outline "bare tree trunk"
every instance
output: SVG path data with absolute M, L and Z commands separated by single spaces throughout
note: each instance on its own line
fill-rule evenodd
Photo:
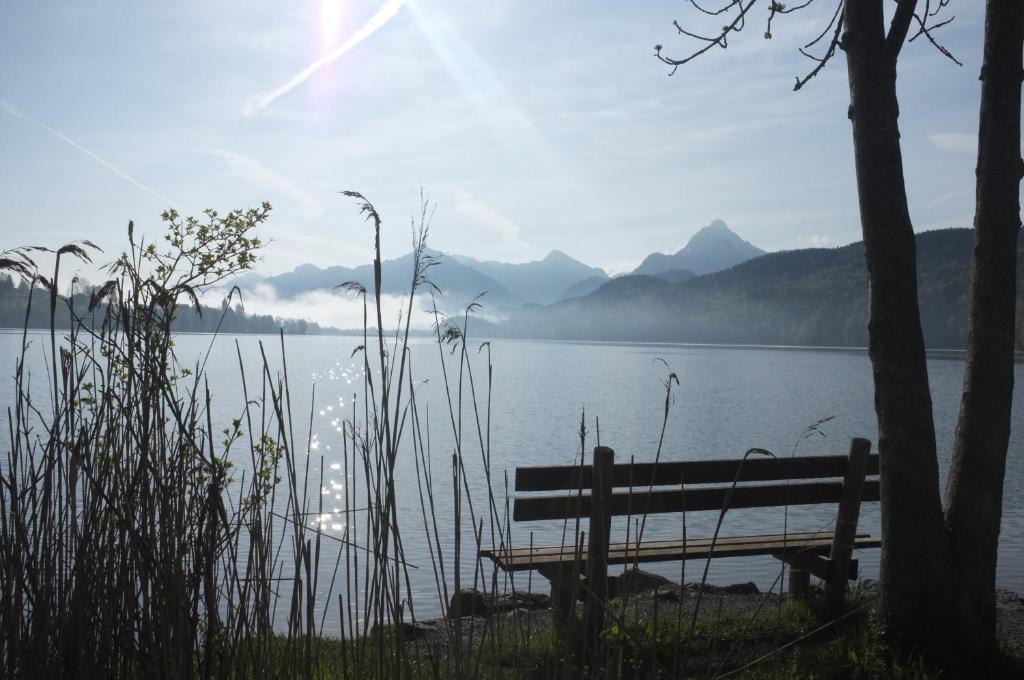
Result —
M 1006 455 L 1009 440 L 1014 371 L 1017 242 L 1021 223 L 1019 194 L 1022 165 L 1020 154 L 1021 130 L 1022 27 L 1024 4 L 1018 0 L 987 0 L 976 189 L 975 242 L 966 369 L 954 451 L 946 491 L 946 522 L 950 530 L 953 564 L 958 582 L 953 595 L 959 643 L 970 658 L 984 658 L 996 649 L 995 579 Z
M 946 648 L 950 589 L 949 549 L 940 500 L 934 428 L 923 337 L 918 308 L 915 239 L 908 210 L 901 155 L 896 88 L 896 60 L 911 17 L 896 18 L 886 38 L 882 0 L 855 0 L 845 3 L 843 47 L 847 54 L 856 176 L 869 282 L 869 349 L 873 370 L 881 463 L 882 535 L 881 577 L 882 585 L 881 615 L 890 645 L 900 658 L 917 651 L 932 661 L 942 660 Z M 897 20 L 907 23 L 895 28 Z

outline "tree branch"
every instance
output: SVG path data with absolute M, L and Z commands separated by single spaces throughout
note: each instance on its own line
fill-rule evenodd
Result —
M 941 44 L 933 37 L 932 32 L 947 25 L 953 21 L 956 17 L 951 17 L 948 19 L 932 26 L 926 26 L 927 19 L 936 15 L 933 13 L 929 14 L 926 10 L 922 17 L 915 14 L 914 19 L 919 23 L 919 29 L 907 42 L 912 42 L 923 34 L 935 48 L 943 55 L 958 65 L 962 67 L 963 63 L 958 60 L 945 46 Z M 943 2 L 938 9 L 946 5 Z
M 912 21 L 915 17 L 915 11 L 918 0 L 896 0 L 897 6 L 891 22 L 888 34 L 885 40 L 885 50 L 888 57 L 895 61 L 906 39 Z
M 844 23 L 844 15 L 842 11 L 846 0 L 840 0 L 835 13 L 828 26 L 819 36 L 799 50 L 801 54 L 817 61 L 816 66 L 806 75 L 802 79 L 798 77 L 793 90 L 798 91 L 820 72 L 835 54 L 836 50 L 841 44 L 841 36 Z M 823 57 L 819 58 L 809 54 L 806 50 L 818 43 L 834 23 L 835 27 L 828 49 Z
M 681 59 L 675 59 L 661 55 L 662 45 L 655 45 L 655 57 L 666 64 L 672 66 L 671 75 L 675 73 L 679 66 L 685 64 L 716 46 L 727 48 L 729 34 L 739 32 L 744 28 L 746 15 L 758 0 L 750 0 L 744 5 L 742 0 L 730 0 L 728 4 L 716 11 L 706 10 L 691 0 L 691 4 L 705 14 L 718 15 L 734 8 L 738 9 L 737 15 L 733 19 L 731 23 L 723 27 L 720 33 L 715 37 L 707 37 L 692 33 L 683 29 L 677 20 L 673 24 L 679 33 L 707 43 L 701 48 Z

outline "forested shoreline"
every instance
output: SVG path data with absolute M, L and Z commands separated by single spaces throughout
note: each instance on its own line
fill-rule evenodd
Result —
M 224 333 L 252 333 L 257 334 L 282 332 L 294 335 L 311 335 L 341 333 L 338 329 L 322 326 L 312 321 L 248 313 L 241 304 L 230 305 L 226 303 L 220 308 L 204 305 L 200 307 L 182 305 L 177 308 L 172 328 L 175 332 Z M 49 292 L 39 285 L 31 289 L 26 284 L 16 285 L 8 275 L 0 275 L 0 328 L 50 329 Z M 105 310 L 105 303 L 101 303 L 92 314 L 88 313 L 92 291 L 90 286 L 72 295 L 70 306 L 58 305 L 55 311 L 54 328 L 66 330 L 70 327 L 73 309 L 76 320 L 102 320 Z

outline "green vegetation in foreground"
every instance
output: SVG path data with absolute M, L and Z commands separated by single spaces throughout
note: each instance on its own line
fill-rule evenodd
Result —
M 816 594 L 809 601 L 769 602 L 758 614 L 716 611 L 713 601 L 692 627 L 687 615 L 677 624 L 672 603 L 663 607 L 661 622 L 655 623 L 648 614 L 606 628 L 603 638 L 606 648 L 602 656 L 610 666 L 611 678 L 750 678 L 761 680 L 808 678 L 823 680 L 854 680 L 882 678 L 921 680 L 938 677 L 972 677 L 981 670 L 975 668 L 961 676 L 930 672 L 917 660 L 902 665 L 893 660 L 880 632 L 873 603 L 855 591 L 849 600 L 846 618 L 834 626 L 822 626 L 815 612 Z M 593 667 L 575 665 L 568 655 L 568 645 L 554 633 L 546 615 L 527 622 L 512 616 L 499 622 L 497 630 L 480 620 L 463 619 L 463 636 L 471 624 L 477 628 L 471 643 L 464 648 L 461 671 L 447 653 L 449 628 L 439 627 L 435 634 L 402 642 L 407 651 L 400 663 L 404 679 L 455 677 L 529 679 L 593 676 Z M 328 680 L 379 677 L 374 649 L 378 639 L 372 636 L 355 640 L 315 639 L 309 647 L 313 659 L 312 676 Z M 277 636 L 270 647 L 277 661 L 271 665 L 285 674 L 303 666 L 295 661 L 305 653 L 305 642 L 285 639 Z M 1024 677 L 1024 659 L 1003 653 L 985 672 L 995 678 Z M 393 627 L 385 627 L 384 646 L 394 644 Z M 613 611 L 622 603 L 612 601 Z

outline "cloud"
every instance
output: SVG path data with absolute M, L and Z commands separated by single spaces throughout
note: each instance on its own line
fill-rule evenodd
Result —
M 94 152 L 83 146 L 55 129 L 19 110 L 9 103 L 0 101 L 0 108 L 10 115 L 27 121 L 41 128 L 89 157 L 118 176 L 140 189 L 158 198 L 168 207 L 177 207 L 176 202 L 154 189 L 144 184 L 126 173 Z
M 795 239 L 795 243 L 798 248 L 826 248 L 833 246 L 833 239 L 829 236 L 818 234 L 801 235 Z
M 279 174 L 248 157 L 237 153 L 221 150 L 212 152 L 226 161 L 236 177 L 256 187 L 288 198 L 298 203 L 301 208 L 303 216 L 310 218 L 316 218 L 323 214 L 324 208 L 321 202 L 313 196 L 300 188 L 291 180 Z
M 456 196 L 455 212 L 470 222 L 474 226 L 481 227 L 506 242 L 525 246 L 521 238 L 521 228 L 516 222 L 489 205 L 475 198 L 471 193 L 461 193 Z
M 931 143 L 940 150 L 961 153 L 973 154 L 977 152 L 977 146 L 978 142 L 977 135 L 961 133 L 936 133 L 929 136 Z
M 307 66 L 283 84 L 268 93 L 258 96 L 246 104 L 243 113 L 246 117 L 258 111 L 266 108 L 277 99 L 286 94 L 306 81 L 321 69 L 339 59 L 349 51 L 368 38 L 394 17 L 407 0 L 387 0 L 384 4 L 374 13 L 366 23 L 343 43 Z
M 363 323 L 363 303 L 361 298 L 336 291 L 322 290 L 311 291 L 286 299 L 279 298 L 271 285 L 257 284 L 253 289 L 244 291 L 241 300 L 246 313 L 312 321 L 321 325 L 342 329 L 360 329 Z M 382 315 L 385 327 L 392 327 L 402 312 L 408 308 L 408 297 L 399 295 L 382 295 Z M 412 327 L 416 329 L 428 329 L 432 327 L 432 316 L 428 315 L 422 306 L 425 300 L 421 298 L 412 316 Z M 201 302 L 218 308 L 228 291 L 222 289 L 213 289 L 204 294 Z M 373 305 L 372 297 L 367 301 Z

